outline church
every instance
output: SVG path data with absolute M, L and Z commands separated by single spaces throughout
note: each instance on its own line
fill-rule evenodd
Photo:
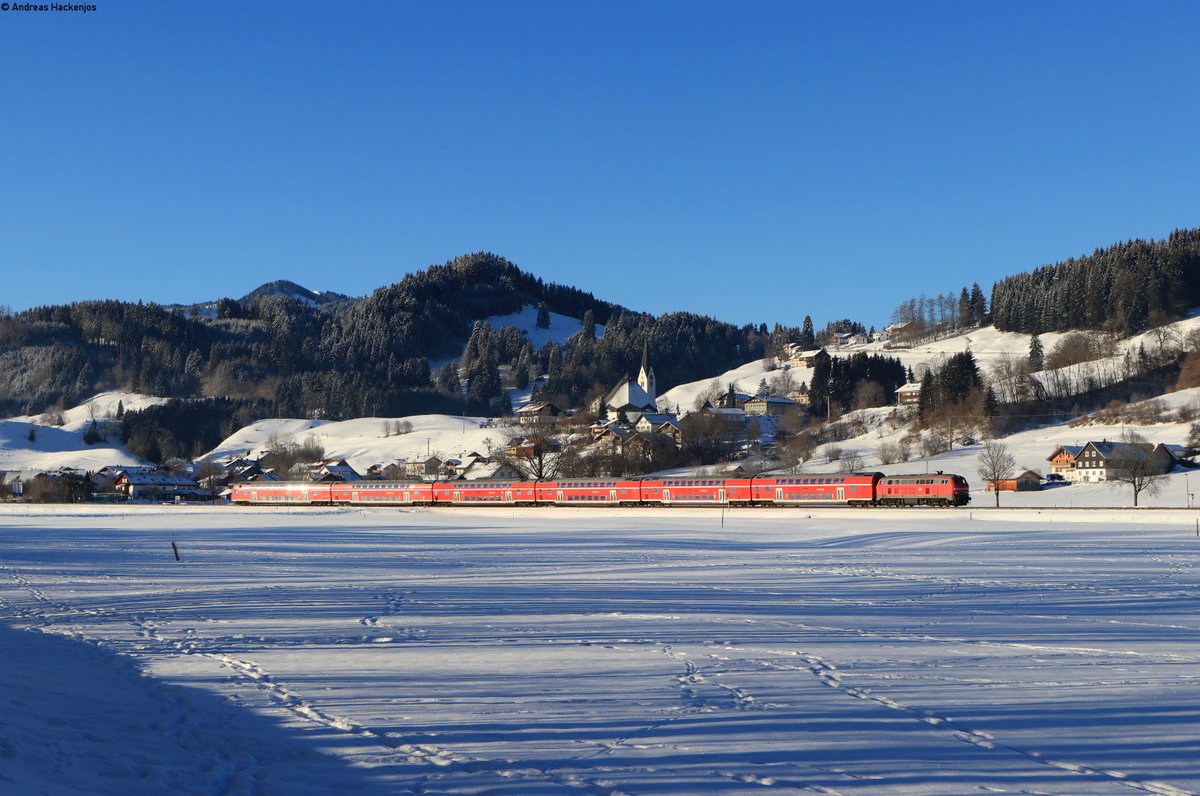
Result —
M 615 419 L 623 412 L 629 423 L 635 423 L 644 414 L 657 412 L 656 382 L 654 372 L 648 361 L 648 345 L 644 343 L 642 361 L 636 382 L 625 376 L 618 385 L 601 399 L 599 414 L 606 414 L 611 419 Z

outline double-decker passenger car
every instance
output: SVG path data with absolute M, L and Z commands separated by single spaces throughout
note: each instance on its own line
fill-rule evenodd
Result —
M 752 499 L 751 478 L 723 478 L 722 477 L 702 477 L 643 478 L 639 481 L 643 503 L 668 506 L 696 506 L 720 504 L 749 504 Z
M 550 505 L 593 506 L 636 505 L 641 502 L 641 493 L 638 480 L 620 480 L 612 478 L 583 479 L 558 479 L 536 482 L 537 503 Z
M 518 505 L 532 505 L 535 501 L 535 482 L 479 480 L 477 481 L 455 481 L 437 482 L 432 484 L 433 504 L 464 505 L 493 504 Z
M 868 506 L 874 504 L 876 485 L 884 474 L 875 473 L 838 474 L 805 474 L 790 476 L 762 476 L 753 478 L 753 499 L 757 504 L 783 506 L 808 505 L 816 506 L 827 505 Z
M 230 502 L 254 504 L 327 504 L 331 502 L 331 485 L 327 483 L 303 482 L 285 482 L 257 481 L 253 482 L 234 484 L 231 488 Z
M 433 502 L 433 484 L 425 482 L 395 482 L 354 481 L 350 482 L 337 482 L 330 485 L 332 501 L 336 503 L 346 503 L 370 505 L 426 505 Z

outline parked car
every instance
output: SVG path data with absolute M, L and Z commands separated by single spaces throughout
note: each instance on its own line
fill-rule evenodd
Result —
M 1065 481 L 1064 475 L 1057 473 L 1050 473 L 1045 476 L 1045 480 L 1048 481 L 1060 482 Z

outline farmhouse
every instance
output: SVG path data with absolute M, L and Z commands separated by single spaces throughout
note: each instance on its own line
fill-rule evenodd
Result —
M 920 399 L 921 384 L 917 382 L 911 382 L 903 385 L 895 391 L 899 405 L 915 405 L 919 403 Z
M 1172 469 L 1177 461 L 1162 444 L 1144 443 L 1110 442 L 1105 440 L 1098 442 L 1092 441 L 1085 444 L 1077 455 L 1074 468 L 1066 475 L 1072 480 L 1082 482 L 1100 482 L 1110 480 L 1121 472 L 1136 468 L 1148 473 L 1166 473 Z
M 177 497 L 195 498 L 202 494 L 199 485 L 190 478 L 163 472 L 132 471 L 123 471 L 116 479 L 114 483 L 116 490 L 125 494 L 129 500 L 154 500 L 173 499 Z
M 1077 457 L 1084 448 L 1080 445 L 1062 445 L 1048 458 L 1052 472 L 1059 474 L 1072 481 L 1072 473 L 1075 467 Z

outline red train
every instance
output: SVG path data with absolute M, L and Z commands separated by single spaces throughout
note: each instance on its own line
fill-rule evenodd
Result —
M 489 505 L 530 506 L 848 506 L 963 506 L 970 502 L 969 485 L 962 476 L 938 472 L 933 474 L 888 475 L 875 472 L 850 474 L 810 474 L 790 476 L 718 477 L 654 477 L 623 479 L 566 479 L 535 481 L 478 480 L 474 481 L 418 482 L 365 481 L 328 483 L 294 482 L 250 482 L 233 485 L 231 502 L 246 505 L 332 505 L 337 504 L 386 506 Z

